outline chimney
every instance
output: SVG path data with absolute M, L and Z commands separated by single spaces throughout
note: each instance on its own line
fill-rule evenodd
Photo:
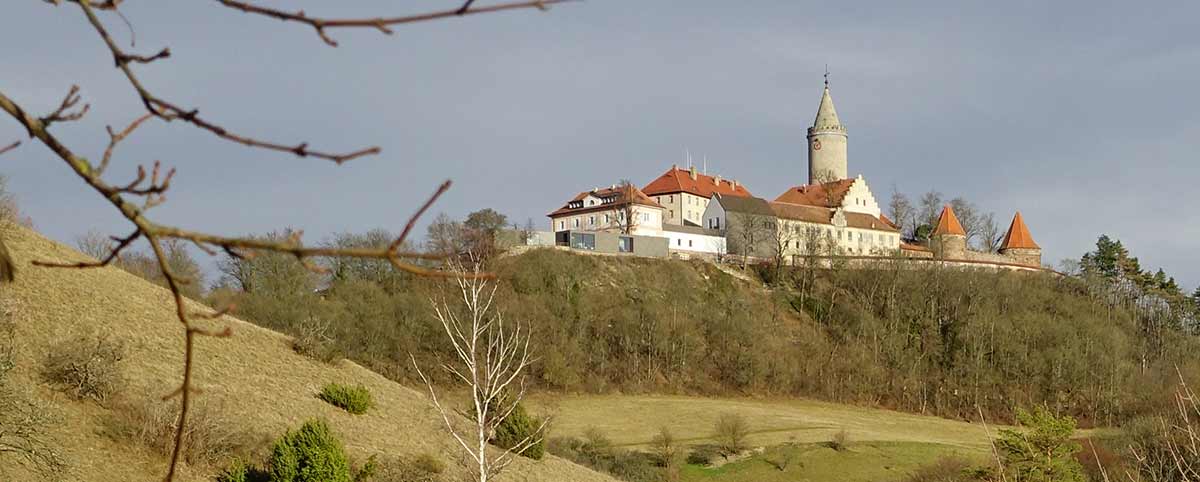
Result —
M 673 171 L 678 169 L 678 168 L 677 164 L 673 163 L 671 167 L 672 172 Z
M 736 180 L 732 180 L 731 183 L 732 188 L 735 190 L 737 189 L 738 182 Z
M 716 175 L 713 179 L 715 185 L 720 186 L 721 182 L 721 177 L 720 175 Z
M 691 179 L 696 181 L 697 177 L 697 172 L 695 166 L 691 166 L 689 170 Z

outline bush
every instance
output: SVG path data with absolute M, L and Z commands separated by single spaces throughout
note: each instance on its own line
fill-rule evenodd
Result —
M 87 334 L 72 337 L 55 344 L 51 349 L 46 359 L 43 374 L 46 379 L 77 399 L 92 399 L 98 402 L 104 402 L 124 385 L 124 380 L 118 363 L 125 357 L 125 344 L 101 335 Z
M 182 441 L 181 453 L 185 461 L 191 464 L 216 462 L 234 456 L 249 456 L 265 445 L 264 438 L 242 428 L 235 422 L 225 417 L 225 409 L 209 404 L 205 398 L 197 398 L 191 405 Z M 117 439 L 130 440 L 150 448 L 163 455 L 169 455 L 174 447 L 180 407 L 175 403 L 148 400 L 140 402 L 121 401 L 115 408 L 106 422 L 107 435 Z
M 11 318 L 16 309 L 6 298 L 0 301 L 0 479 L 7 479 L 7 468 L 14 465 L 12 461 L 48 477 L 59 475 L 68 467 L 62 456 L 55 448 L 49 429 L 59 421 L 49 406 L 15 389 L 6 377 L 15 364 L 15 326 Z
M 623 450 L 613 448 L 609 439 L 596 429 L 588 429 L 584 439 L 568 437 L 551 438 L 548 444 L 549 452 L 594 470 L 607 473 L 619 479 L 636 482 L 658 482 L 661 478 L 660 470 L 657 466 L 657 457 L 646 453 Z
M 705 466 L 709 465 L 718 457 L 722 455 L 722 449 L 715 445 L 707 445 L 701 445 L 693 446 L 686 459 L 687 464 Z
M 715 425 L 715 431 L 713 437 L 717 442 L 722 451 L 725 456 L 735 455 L 745 449 L 745 440 L 748 434 L 748 425 L 744 417 L 740 415 L 732 413 L 725 413 L 720 416 Z
M 329 383 L 324 386 L 321 393 L 318 396 L 321 400 L 343 409 L 352 414 L 364 414 L 373 404 L 373 400 L 369 391 L 366 387 L 361 385 L 353 386 L 344 385 L 336 383 Z
M 231 466 L 222 471 L 216 478 L 216 482 L 271 482 L 269 473 L 241 459 L 236 459 Z
M 437 482 L 442 480 L 441 474 L 445 471 L 445 463 L 428 453 L 423 453 L 415 456 L 395 458 L 385 461 L 378 461 L 374 456 L 355 477 L 355 482 Z
M 343 446 L 325 422 L 320 420 L 311 420 L 306 422 L 297 431 L 289 431 L 274 444 L 269 462 L 271 482 L 351 482 L 349 462 Z
M 1058 417 L 1039 405 L 1033 412 L 1017 409 L 1017 421 L 1028 430 L 1022 432 L 1010 429 L 1001 429 L 996 445 L 1003 458 L 1006 471 L 1019 480 L 1031 482 L 1084 482 L 1085 478 L 1080 464 L 1073 455 L 1080 450 L 1080 445 L 1069 438 L 1074 434 L 1076 424 L 1074 419 L 1068 416 Z
M 532 459 L 539 460 L 543 457 L 545 448 L 544 435 L 541 431 L 542 425 L 541 420 L 528 414 L 522 404 L 518 403 L 511 413 L 496 427 L 495 434 L 490 443 L 505 449 L 516 447 L 530 438 L 536 438 L 537 442 L 522 450 L 518 454 Z
M 834 434 L 830 441 L 826 445 L 836 451 L 843 451 L 847 449 L 848 439 L 848 433 L 843 429 Z

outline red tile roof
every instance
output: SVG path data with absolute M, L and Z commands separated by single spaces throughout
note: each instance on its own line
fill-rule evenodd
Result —
M 621 186 L 612 187 L 589 191 L 581 192 L 557 210 L 547 215 L 553 217 L 565 214 L 572 214 L 614 209 L 625 204 L 622 200 L 623 195 Z M 629 186 L 631 190 L 631 195 L 633 203 L 662 209 L 663 207 L 634 186 Z M 601 203 L 590 206 L 571 207 L 572 203 L 580 202 L 589 196 L 593 196 L 605 200 L 611 199 L 611 201 Z
M 770 207 L 777 217 L 787 219 L 819 224 L 832 224 L 833 211 L 824 207 L 795 204 L 780 202 L 770 202 Z M 891 232 L 900 231 L 890 223 L 866 213 L 843 212 L 848 227 Z
M 794 186 L 776 198 L 774 202 L 782 202 L 795 204 L 826 207 L 831 208 L 840 206 L 842 201 L 855 179 L 843 179 L 822 184 Z
M 885 215 L 881 213 L 880 216 L 880 220 L 898 231 L 902 228 L 902 227 L 891 220 Z
M 1018 248 L 1029 249 L 1041 249 L 1034 241 L 1027 227 L 1024 222 L 1020 212 L 1017 212 L 1005 236 L 1000 249 Z
M 646 194 L 651 196 L 685 192 L 705 198 L 709 198 L 715 193 L 732 196 L 751 196 L 750 192 L 741 184 L 733 181 L 695 172 L 695 179 L 692 178 L 693 170 L 683 169 L 673 166 L 670 170 L 645 186 L 642 191 Z
M 938 223 L 933 233 L 934 235 L 943 234 L 952 234 L 965 236 L 965 231 L 955 215 L 951 206 L 946 204 L 939 218 Z

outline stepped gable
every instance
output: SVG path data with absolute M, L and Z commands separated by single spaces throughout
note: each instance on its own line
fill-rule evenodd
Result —
M 642 190 L 646 195 L 653 196 L 684 192 L 709 199 L 714 193 L 726 196 L 737 196 L 748 197 L 752 194 L 740 183 L 733 180 L 723 179 L 719 176 L 711 176 L 695 171 L 695 168 L 683 169 L 673 165 L 669 170 L 645 186 Z
M 955 215 L 951 206 L 946 203 L 939 218 L 938 223 L 933 233 L 935 235 L 949 234 L 966 236 L 965 231 Z
M 842 201 L 856 179 L 843 179 L 822 184 L 804 185 L 796 186 L 789 189 L 776 198 L 775 202 L 831 208 L 835 208 L 841 205 Z
M 1019 210 L 1015 215 L 1004 238 L 1000 249 L 1004 250 L 1011 249 L 1041 249 L 1034 241 L 1029 230 L 1024 222 Z

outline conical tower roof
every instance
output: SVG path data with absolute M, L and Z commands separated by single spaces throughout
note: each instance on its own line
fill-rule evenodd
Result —
M 1034 241 L 1019 211 L 1015 215 L 1009 228 L 1004 238 L 1000 249 L 1020 248 L 1025 249 L 1041 249 Z
M 934 235 L 949 234 L 965 236 L 965 231 L 955 215 L 951 206 L 945 205 L 939 218 L 938 223 L 933 233 Z
M 844 129 L 837 115 L 830 93 L 828 85 L 826 85 L 824 89 L 823 93 L 813 127 L 814 130 L 818 130 L 832 128 Z

